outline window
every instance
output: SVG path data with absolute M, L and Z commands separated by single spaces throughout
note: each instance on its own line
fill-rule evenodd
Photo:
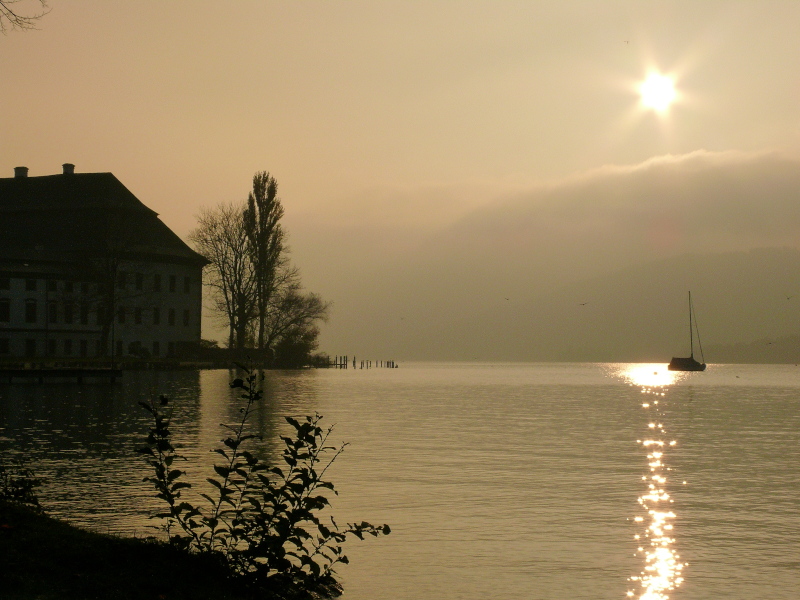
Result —
M 175 325 L 175 309 L 170 308 L 168 314 L 168 323 L 171 327 Z
M 135 307 L 134 312 L 134 318 L 135 324 L 141 324 L 142 320 L 142 311 L 141 307 Z
M 48 323 L 54 324 L 57 323 L 58 316 L 57 305 L 55 302 L 48 302 L 48 310 L 47 315 L 48 319 Z
M 102 325 L 105 323 L 106 317 L 106 312 L 104 307 L 102 306 L 98 306 L 97 313 L 97 325 Z
M 88 282 L 85 282 L 81 283 L 81 293 L 86 296 L 89 292 L 89 286 Z
M 168 355 L 170 356 L 174 355 L 175 350 L 175 346 L 174 342 L 170 342 L 172 341 L 168 342 Z
M 10 290 L 10 278 L 8 277 L 0 277 L 0 290 Z
M 74 288 L 74 285 L 72 281 L 66 281 L 64 284 L 64 291 L 67 293 L 72 293 Z
M 36 300 L 30 299 L 25 300 L 25 319 L 26 323 L 37 323 L 37 305 Z
M 184 293 L 189 293 L 190 291 L 190 284 L 191 280 L 189 276 L 185 276 L 184 279 Z
M 67 339 L 65 340 L 64 341 L 64 355 L 68 356 L 72 354 L 72 341 L 71 339 Z
M 0 322 L 10 322 L 10 301 L 7 299 L 0 299 Z
M 118 309 L 117 314 L 117 320 L 119 324 L 124 324 L 125 322 L 126 311 L 124 307 L 120 306 Z
M 85 339 L 81 339 L 79 345 L 79 351 L 80 357 L 84 358 L 88 356 L 88 341 Z
M 87 303 L 82 303 L 80 306 L 80 323 L 84 325 L 88 324 L 89 312 L 89 307 Z
M 122 340 L 118 340 L 116 343 L 116 355 L 118 356 L 122 356 L 124 351 L 124 345 Z
M 135 276 L 135 289 L 137 290 L 141 290 L 143 289 L 143 285 L 144 275 L 141 273 L 136 273 Z
M 127 273 L 124 271 L 119 271 L 117 275 L 117 286 L 119 289 L 123 289 L 126 287 Z
M 73 305 L 70 303 L 66 303 L 64 306 L 64 323 L 69 324 L 73 324 Z
M 174 275 L 170 275 L 169 278 L 169 291 L 171 292 L 175 292 L 176 290 L 176 276 Z
M 190 310 L 186 308 L 183 312 L 183 325 L 185 326 L 189 326 L 190 322 Z
M 37 352 L 36 341 L 35 339 L 25 339 L 25 353 L 27 357 L 36 356 Z
M 152 343 L 152 352 L 153 356 L 160 356 L 160 344 L 157 340 Z
M 25 286 L 26 291 L 36 291 L 37 289 L 37 280 L 35 279 L 26 279 L 26 288 Z
M 0 338 L 0 354 L 6 354 L 10 353 L 10 340 L 7 338 Z
M 47 345 L 47 355 L 50 356 L 55 356 L 56 354 L 56 340 L 54 339 L 49 339 Z
M 95 355 L 97 356 L 101 356 L 102 354 L 102 344 L 101 340 L 97 339 L 99 340 L 95 340 Z
M 55 280 L 47 280 L 46 285 L 46 290 L 49 292 L 56 292 L 57 290 L 57 281 Z
M 159 274 L 154 274 L 153 285 L 153 290 L 157 292 L 161 292 L 161 275 Z
M 157 308 L 153 308 L 153 324 L 155 325 L 159 325 L 160 323 L 160 309 L 156 307 Z

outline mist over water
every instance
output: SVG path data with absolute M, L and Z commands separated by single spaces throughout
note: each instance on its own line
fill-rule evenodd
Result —
M 276 456 L 284 416 L 320 412 L 335 427 L 332 439 L 351 443 L 329 473 L 341 494 L 332 501 L 337 521 L 365 520 L 392 525 L 391 536 L 347 543 L 351 564 L 340 569 L 347 600 L 432 598 L 609 599 L 793 598 L 800 583 L 800 484 L 797 474 L 800 446 L 800 368 L 791 366 L 712 365 L 702 374 L 671 374 L 664 365 L 570 364 L 414 363 L 392 369 L 267 372 L 264 401 L 252 424 L 265 438 L 258 451 L 265 457 Z M 36 473 L 46 478 L 40 498 L 51 514 L 97 530 L 142 535 L 153 532 L 147 514 L 158 506 L 141 478 L 147 473 L 136 450 L 148 428 L 147 416 L 135 403 L 150 394 L 167 393 L 176 405 L 175 434 L 191 461 L 186 466 L 193 481 L 202 482 L 215 455 L 209 452 L 223 435 L 218 423 L 232 421 L 238 414 L 227 371 L 126 374 L 122 385 L 0 384 L 0 449 L 5 457 L 18 452 L 35 460 Z

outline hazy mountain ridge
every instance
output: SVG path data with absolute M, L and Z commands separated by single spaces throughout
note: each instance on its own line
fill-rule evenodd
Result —
M 800 364 L 800 334 L 775 339 L 766 338 L 747 343 L 731 344 L 710 347 L 707 352 L 710 362 L 715 363 L 769 364 Z
M 414 307 L 417 312 L 390 312 L 377 315 L 371 323 L 365 315 L 364 325 L 391 332 L 389 356 L 431 360 L 590 361 L 641 361 L 668 362 L 671 357 L 689 354 L 688 313 L 688 290 L 692 291 L 706 361 L 713 362 L 793 362 L 790 336 L 800 335 L 800 251 L 790 248 L 769 248 L 718 254 L 691 254 L 643 263 L 608 274 L 585 279 L 522 299 L 498 297 L 494 307 L 473 311 L 441 313 L 438 319 L 425 319 L 426 312 L 431 313 L 437 309 L 431 305 Z
M 694 291 L 703 341 L 708 345 L 742 343 L 796 333 L 800 319 L 793 293 L 800 295 L 800 264 L 795 247 L 800 236 L 800 160 L 779 154 L 696 151 L 685 155 L 657 157 L 636 165 L 602 167 L 552 184 L 537 186 L 471 210 L 410 243 L 400 252 L 390 252 L 391 228 L 381 230 L 387 244 L 371 244 L 368 251 L 358 252 L 358 233 L 353 229 L 345 241 L 353 245 L 347 260 L 328 262 L 320 292 L 335 303 L 332 319 L 323 332 L 323 347 L 326 351 L 400 359 L 563 360 L 668 360 L 674 354 L 688 354 L 687 290 Z

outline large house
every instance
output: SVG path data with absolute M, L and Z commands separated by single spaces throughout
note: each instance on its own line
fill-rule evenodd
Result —
M 15 167 L 14 177 L 0 178 L 0 358 L 59 359 L 132 356 L 143 358 L 172 357 L 200 341 L 202 270 L 207 261 L 191 249 L 111 173 L 75 173 L 73 164 L 63 164 L 63 174 L 29 177 L 27 167 Z

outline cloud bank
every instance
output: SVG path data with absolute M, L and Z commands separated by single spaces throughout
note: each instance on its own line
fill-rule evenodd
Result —
M 335 302 L 333 319 L 323 333 L 323 345 L 330 353 L 382 353 L 398 358 L 514 358 L 507 348 L 525 348 L 510 338 L 531 328 L 531 313 L 538 319 L 552 319 L 554 307 L 541 300 L 582 282 L 612 279 L 618 273 L 651 263 L 666 264 L 683 255 L 742 253 L 755 248 L 797 248 L 800 244 L 800 159 L 778 153 L 713 152 L 702 150 L 685 155 L 656 157 L 637 165 L 605 166 L 558 181 L 498 194 L 481 202 L 470 197 L 467 210 L 453 209 L 458 193 L 427 189 L 407 201 L 400 195 L 371 198 L 373 215 L 354 211 L 351 219 L 332 224 L 327 233 L 335 245 L 337 233 L 348 232 L 339 242 L 348 252 L 327 264 L 321 293 Z M 679 303 L 689 281 L 672 273 Z M 550 332 L 534 343 L 551 347 L 558 332 Z M 697 272 L 696 286 L 715 277 Z M 754 301 L 753 295 L 739 294 L 742 306 Z M 449 203 L 437 204 L 437 197 L 447 196 Z M 534 348 L 519 360 L 538 355 Z M 602 352 L 602 339 L 592 343 Z

